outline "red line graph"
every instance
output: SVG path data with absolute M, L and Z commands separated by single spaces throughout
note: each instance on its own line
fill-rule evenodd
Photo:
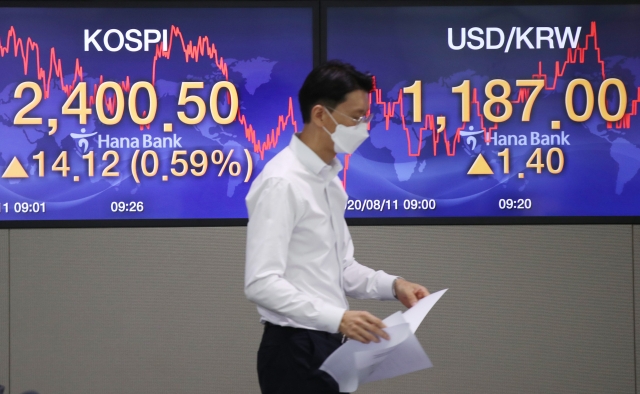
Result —
M 62 90 L 69 96 L 78 83 L 83 81 L 83 69 L 78 58 L 76 58 L 72 83 L 65 83 L 62 63 L 61 59 L 57 57 L 55 48 L 50 48 L 48 69 L 43 68 L 41 64 L 41 53 L 39 45 L 30 37 L 24 40 L 18 36 L 13 25 L 8 31 L 5 45 L 0 41 L 0 58 L 10 53 L 13 45 L 13 56 L 22 58 L 24 75 L 28 75 L 31 55 L 35 56 L 35 66 L 36 76 L 42 86 L 44 100 L 50 96 L 51 81 L 56 77 Z M 212 59 L 225 78 L 229 80 L 228 66 L 208 36 L 199 36 L 195 44 L 190 40 L 186 41 L 178 26 L 171 25 L 167 51 L 163 51 L 161 44 L 156 44 L 156 49 L 151 68 L 151 83 L 155 86 L 157 64 L 160 59 L 170 60 L 175 37 L 177 38 L 186 63 L 191 61 L 198 62 L 201 58 Z M 294 128 L 294 132 L 297 132 L 297 123 L 294 117 L 293 108 L 293 101 L 290 96 L 286 115 L 278 115 L 277 126 L 268 133 L 264 141 L 257 137 L 257 132 L 243 113 L 238 108 L 237 119 L 244 128 L 246 139 L 253 144 L 253 149 L 263 160 L 265 151 L 272 149 L 277 145 L 280 135 L 290 123 Z M 113 115 L 116 106 L 115 97 L 105 97 L 105 105 L 108 111 Z M 124 91 L 128 92 L 131 85 L 129 75 L 119 82 Z M 93 95 L 88 99 L 91 106 L 95 106 L 95 100 L 99 84 L 93 84 Z M 145 126 L 148 130 L 151 125 L 141 125 L 141 131 Z M 103 78 L 101 74 L 98 81 L 103 82 Z
M 466 128 L 466 122 L 462 124 L 456 131 L 450 142 L 445 128 L 441 133 L 437 133 L 433 114 L 426 114 L 424 122 L 418 131 L 418 149 L 412 147 L 412 140 L 409 129 L 406 124 L 406 118 L 404 114 L 403 93 L 402 89 L 399 90 L 397 98 L 388 102 L 382 99 L 383 91 L 376 86 L 376 80 L 374 76 L 374 86 L 369 95 L 369 106 L 378 106 L 384 118 L 385 130 L 389 130 L 391 117 L 399 116 L 407 139 L 408 157 L 416 157 L 420 155 L 422 146 L 423 134 L 425 130 L 432 130 L 433 153 L 436 157 L 438 145 L 442 139 L 445 146 L 445 151 L 448 156 L 455 156 L 457 143 L 460 143 L 460 132 Z M 555 90 L 558 79 L 564 75 L 568 65 L 577 63 L 584 64 L 587 50 L 595 50 L 597 62 L 601 70 L 602 78 L 606 80 L 605 65 L 602 59 L 597 35 L 596 22 L 592 20 L 590 33 L 585 36 L 584 46 L 578 46 L 574 49 L 568 47 L 566 58 L 561 66 L 560 61 L 556 61 L 554 74 L 552 79 L 542 71 L 543 67 L 542 62 L 538 62 L 538 72 L 532 75 L 532 79 L 541 79 L 545 81 L 544 90 Z M 482 112 L 477 95 L 477 88 L 472 88 L 471 109 L 475 108 L 474 114 L 478 117 L 483 134 L 485 142 L 490 143 L 492 136 L 492 132 L 498 128 L 497 122 L 489 127 L 485 126 L 485 118 Z M 622 120 L 615 123 L 615 128 L 630 128 L 630 117 L 637 115 L 640 101 L 640 88 L 637 88 L 637 98 L 631 102 L 631 113 L 626 113 Z M 530 95 L 530 88 L 520 88 L 515 99 L 510 101 L 515 104 L 525 103 Z M 346 187 L 347 171 L 350 157 L 346 156 L 343 173 L 343 183 Z M 612 128 L 612 124 L 607 122 L 607 127 Z M 399 108 L 399 114 L 396 116 L 396 108 Z M 552 80 L 550 86 L 548 80 Z
M 638 105 L 640 102 L 640 86 L 637 89 L 637 98 L 631 101 L 631 112 L 625 114 L 621 120 L 615 123 L 615 128 L 629 129 L 631 126 L 631 116 L 637 115 L 638 111 Z M 612 122 L 607 122 L 606 128 L 613 128 Z
M 556 61 L 552 86 L 548 86 L 548 75 L 542 72 L 542 62 L 538 62 L 538 74 L 533 74 L 532 78 L 543 79 L 545 82 L 545 90 L 555 90 L 558 78 L 563 76 L 566 70 L 567 65 L 577 63 L 584 64 L 585 60 L 585 54 L 589 47 L 589 43 L 590 39 L 593 40 L 593 50 L 595 50 L 597 54 L 597 61 L 600 66 L 603 80 L 606 79 L 604 62 L 601 58 L 601 53 L 598 44 L 596 28 L 596 21 L 591 21 L 591 31 L 585 38 L 585 46 L 583 47 L 578 46 L 574 49 L 568 48 L 567 53 L 567 57 L 561 68 L 560 66 L 560 62 Z
M 57 80 L 62 90 L 69 96 L 78 83 L 83 80 L 84 71 L 79 59 L 75 59 L 73 78 L 70 83 L 65 84 L 62 61 L 56 54 L 56 49 L 52 47 L 49 52 L 48 69 L 41 66 L 41 48 L 30 36 L 25 39 L 19 38 L 13 25 L 8 31 L 4 46 L 0 38 L 0 58 L 12 53 L 14 57 L 22 59 L 24 75 L 28 75 L 30 63 L 35 62 L 35 73 L 42 86 L 44 99 L 49 97 L 52 80 Z M 455 156 L 457 144 L 461 141 L 460 132 L 466 128 L 466 122 L 458 128 L 450 141 L 446 129 L 441 133 L 437 133 L 433 114 L 426 114 L 423 122 L 417 133 L 418 137 L 417 147 L 413 145 L 411 134 L 404 112 L 403 94 L 401 89 L 397 97 L 388 102 L 383 99 L 383 91 L 376 86 L 374 77 L 374 88 L 369 95 L 370 106 L 379 106 L 385 121 L 385 130 L 389 130 L 391 119 L 399 115 L 407 143 L 407 156 L 412 157 L 421 156 L 423 135 L 426 130 L 432 131 L 433 155 L 437 155 L 438 144 L 443 141 L 447 156 Z M 195 42 L 186 40 L 179 27 L 171 25 L 167 51 L 163 50 L 161 45 L 157 44 L 151 66 L 151 83 L 155 85 L 158 62 L 164 60 L 170 61 L 174 45 L 181 50 L 186 64 L 192 61 L 197 62 L 202 59 L 212 59 L 226 80 L 230 79 L 228 65 L 208 36 L 199 36 Z M 599 47 L 595 20 L 591 24 L 590 33 L 585 36 L 584 46 L 578 46 L 574 49 L 568 47 L 565 62 L 556 61 L 554 73 L 552 77 L 543 72 L 543 63 L 538 61 L 538 71 L 531 78 L 545 80 L 545 90 L 556 90 L 557 80 L 565 74 L 569 64 L 585 64 L 587 51 L 595 51 L 597 62 L 601 70 L 602 78 L 606 80 L 605 67 Z M 276 147 L 282 132 L 291 124 L 297 133 L 298 127 L 293 111 L 293 99 L 289 97 L 287 114 L 278 115 L 276 126 L 261 139 L 257 137 L 257 132 L 244 114 L 238 111 L 237 119 L 244 129 L 246 138 L 253 146 L 253 150 L 263 159 L 266 151 Z M 485 141 L 490 142 L 493 131 L 499 127 L 497 123 L 487 127 L 477 96 L 477 89 L 473 88 L 471 102 L 474 115 L 478 117 Z M 631 103 L 631 111 L 615 124 L 607 123 L 607 127 L 629 128 L 631 124 L 631 116 L 637 115 L 640 101 L 640 88 L 637 88 L 636 98 Z M 530 94 L 530 89 L 520 88 L 513 103 L 525 103 Z M 94 84 L 92 94 L 89 99 L 90 106 L 94 106 L 99 84 L 103 82 L 103 76 L 100 75 L 98 84 Z M 105 97 L 105 106 L 112 115 L 115 111 L 115 97 Z M 128 75 L 122 80 L 118 82 L 124 91 L 129 92 L 131 85 L 130 79 Z M 349 167 L 350 156 L 346 155 L 343 179 L 346 189 L 346 174 Z M 145 128 L 149 129 L 151 125 L 142 125 L 141 129 Z

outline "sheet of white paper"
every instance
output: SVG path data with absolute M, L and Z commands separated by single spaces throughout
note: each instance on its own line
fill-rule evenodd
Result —
M 390 336 L 390 340 L 382 340 L 378 343 L 365 344 L 354 340 L 350 340 L 340 347 L 329 356 L 322 365 L 320 369 L 331 375 L 338 383 L 342 392 L 348 392 L 355 391 L 358 387 L 360 376 L 365 373 L 361 370 L 366 370 L 378 360 L 376 356 L 384 355 L 385 351 L 395 347 L 402 343 L 411 333 L 408 323 L 404 323 L 385 329 Z M 360 362 L 363 368 L 358 368 L 355 361 L 355 354 L 363 353 Z M 369 363 L 365 363 L 365 359 L 373 360 Z
M 419 300 L 414 306 L 403 313 L 403 316 L 406 322 L 409 323 L 412 332 L 415 333 L 417 329 L 427 314 L 432 308 L 435 304 L 444 294 L 448 289 L 444 289 Z
M 445 289 L 422 299 L 413 307 L 403 313 L 396 312 L 382 321 L 388 326 L 384 330 L 391 336 L 389 341 L 383 340 L 378 343 L 364 344 L 358 341 L 350 340 L 336 350 L 325 361 L 319 369 L 328 373 L 337 381 L 342 392 L 351 392 L 356 390 L 359 384 L 393 377 L 431 367 L 432 363 L 422 348 L 414 334 L 426 315 L 440 298 L 448 290 Z
M 358 380 L 360 384 L 391 378 L 424 369 L 431 368 L 433 365 L 421 346 L 418 340 L 412 332 L 407 339 L 393 349 L 379 366 L 367 376 Z M 359 353 L 355 354 L 357 366 Z
M 393 353 L 395 349 L 399 346 L 412 334 L 407 323 L 403 323 L 386 329 L 391 338 L 389 341 L 383 340 L 366 350 L 355 353 L 354 357 L 356 369 L 358 370 L 358 380 L 359 384 L 375 372 L 376 369 L 383 364 L 389 355 Z M 344 390 L 340 391 L 352 391 L 356 388 Z
M 383 322 L 387 327 L 391 327 L 399 324 L 403 324 L 407 323 L 401 311 L 398 311 L 384 319 Z

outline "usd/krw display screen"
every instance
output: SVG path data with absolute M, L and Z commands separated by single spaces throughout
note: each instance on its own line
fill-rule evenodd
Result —
M 327 13 L 327 58 L 339 58 L 373 74 L 376 87 L 370 95 L 371 111 L 375 116 L 370 125 L 370 139 L 345 161 L 343 180 L 350 198 L 347 208 L 347 217 L 465 217 L 640 216 L 640 119 L 637 115 L 640 87 L 640 6 L 609 6 L 441 7 L 328 8 Z
M 73 9 L 5 8 L 0 17 L 0 221 L 29 220 L 246 218 L 244 199 L 251 181 L 267 160 L 288 143 L 293 132 L 302 126 L 298 120 L 297 91 L 313 64 L 312 9 L 306 8 Z

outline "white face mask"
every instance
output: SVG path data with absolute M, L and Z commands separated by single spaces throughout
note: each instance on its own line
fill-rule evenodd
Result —
M 323 125 L 323 128 L 330 136 L 334 143 L 334 149 L 336 153 L 343 153 L 352 154 L 369 136 L 367 128 L 367 123 L 364 122 L 354 126 L 346 126 L 338 123 L 333 117 L 327 109 L 327 112 L 336 125 L 335 133 L 330 133 Z

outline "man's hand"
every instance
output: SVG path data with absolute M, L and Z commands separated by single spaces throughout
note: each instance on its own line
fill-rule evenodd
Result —
M 379 319 L 368 312 L 364 311 L 346 311 L 343 316 L 343 317 L 338 330 L 348 338 L 356 340 L 366 344 L 372 341 L 377 343 L 380 341 L 379 337 L 389 340 L 388 334 L 382 330 L 386 325 Z
M 399 277 L 395 282 L 394 287 L 397 299 L 402 302 L 402 304 L 409 308 L 416 304 L 418 300 L 422 299 L 430 294 L 427 288 L 415 283 L 413 283 Z

